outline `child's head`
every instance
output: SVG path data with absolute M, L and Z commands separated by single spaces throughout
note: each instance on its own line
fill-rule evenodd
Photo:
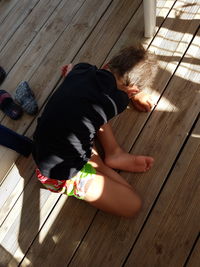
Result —
M 157 66 L 156 59 L 155 55 L 150 53 L 144 49 L 142 45 L 133 46 L 129 47 L 123 49 L 108 62 L 108 67 L 113 74 L 117 77 L 118 83 L 120 82 L 122 86 L 124 85 L 127 89 L 132 87 L 137 86 L 139 90 L 143 90 L 146 87 L 151 85 L 156 74 Z

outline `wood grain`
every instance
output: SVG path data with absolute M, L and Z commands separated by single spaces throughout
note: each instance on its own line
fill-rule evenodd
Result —
M 182 66 L 185 64 L 183 59 L 181 64 L 177 70 L 156 108 L 139 137 L 131 152 L 135 154 L 144 154 L 153 156 L 155 159 L 154 167 L 148 173 L 142 174 L 134 174 L 122 173 L 136 189 L 143 198 L 143 210 L 135 220 L 117 219 L 111 216 L 107 216 L 100 212 L 96 217 L 83 242 L 84 245 L 80 247 L 70 266 L 76 266 L 81 264 L 89 266 L 101 266 L 102 264 L 120 266 L 124 261 L 128 251 L 136 239 L 147 216 L 174 162 L 199 112 L 200 106 L 199 84 L 179 77 L 182 73 Z M 200 49 L 198 45 L 199 41 L 198 33 L 184 58 L 187 58 L 192 52 L 191 64 L 184 77 L 192 77 L 199 74 L 198 67 L 194 64 L 199 57 Z M 159 111 L 160 107 L 165 107 L 166 98 L 168 102 L 166 111 Z M 178 107 L 174 113 L 174 106 Z
M 150 262 L 163 262 L 162 254 L 169 264 L 169 254 L 173 265 L 177 258 L 172 248 L 177 248 L 178 264 L 184 263 L 192 248 L 199 226 L 194 216 L 199 219 L 197 194 L 199 179 L 197 173 L 199 169 L 197 143 L 199 139 L 193 136 L 198 136 L 197 127 L 182 150 L 186 140 L 199 111 L 199 65 L 199 32 L 195 32 L 199 26 L 199 5 L 195 0 L 165 1 L 157 0 L 157 33 L 154 39 L 143 39 L 143 9 L 139 0 L 113 0 L 96 1 L 88 0 L 80 0 L 75 2 L 71 0 L 53 1 L 38 1 L 29 14 L 25 13 L 19 18 L 24 6 L 32 2 L 0 1 L 0 12 L 5 9 L 5 22 L 13 13 L 12 23 L 8 24 L 8 39 L 0 55 L 10 72 L 2 87 L 12 93 L 20 80 L 28 80 L 36 96 L 41 112 L 49 96 L 55 90 L 60 77 L 60 67 L 68 62 L 90 61 L 98 66 L 108 61 L 111 56 L 123 46 L 129 45 L 141 40 L 145 46 L 158 55 L 159 65 L 159 72 L 153 87 L 145 89 L 151 93 L 157 103 L 156 108 L 149 114 L 136 112 L 131 108 L 113 120 L 112 125 L 119 142 L 128 152 L 153 155 L 156 160 L 154 168 L 146 174 L 135 174 L 121 173 L 136 189 L 144 200 L 143 209 L 139 217 L 131 221 L 100 212 L 83 202 L 48 192 L 41 187 L 35 178 L 34 171 L 35 165 L 31 157 L 27 159 L 4 147 L 0 147 L 0 178 L 1 182 L 0 193 L 0 266 L 17 266 L 21 261 L 21 266 L 66 266 L 69 262 L 71 266 L 122 266 L 125 260 L 131 267 L 133 254 L 137 256 L 136 266 L 145 261 L 138 251 L 146 246 L 146 252 Z M 16 122 L 7 118 L 1 113 L 1 123 L 31 138 L 36 125 L 37 117 L 33 118 L 25 114 L 21 120 Z M 197 243 L 188 262 L 188 267 L 199 262 L 199 243 Z M 155 243 L 152 248 L 149 240 Z M 13 25 L 16 18 L 17 26 Z M 14 14 L 15 9 L 20 14 Z M 184 205 L 187 209 L 183 212 Z M 178 155 L 181 157 L 176 161 Z
M 198 237 L 198 240 L 193 250 L 188 262 L 187 262 L 186 266 L 189 267 L 197 267 L 199 266 L 200 258 L 200 240 Z
M 137 242 L 133 248 L 132 252 L 128 259 L 126 266 L 173 266 L 180 267 L 184 265 L 191 248 L 200 230 L 200 212 L 199 208 L 200 194 L 200 165 L 196 159 L 200 157 L 200 120 L 199 120 L 186 145 L 174 169 L 168 178 L 167 183 L 162 191 L 150 216 Z

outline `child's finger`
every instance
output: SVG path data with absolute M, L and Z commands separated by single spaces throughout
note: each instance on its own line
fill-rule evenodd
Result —
M 144 102 L 143 108 L 144 106 L 144 111 L 147 112 L 149 112 L 151 109 L 151 107 L 147 101 L 145 104 Z
M 72 70 L 73 66 L 73 64 L 71 62 L 68 66 L 66 75 Z
M 137 109 L 140 111 L 144 112 L 148 112 L 151 111 L 152 107 L 153 107 L 151 102 L 147 101 L 140 103 L 142 102 L 139 102 L 133 101 L 133 104 L 136 108 Z
M 151 110 L 156 104 L 155 103 L 155 100 L 154 102 L 152 99 L 147 101 L 149 104 Z
M 148 112 L 149 111 L 151 110 L 153 106 L 153 102 L 152 101 L 148 101 L 147 99 Z
M 62 76 L 65 77 L 67 76 L 70 71 L 71 71 L 73 67 L 72 63 L 71 63 L 67 65 L 64 65 L 62 68 Z
M 61 70 L 62 74 L 61 74 L 64 78 L 66 76 L 67 68 L 68 70 L 68 65 L 63 65 L 65 66 L 62 66 Z
M 143 105 L 136 102 L 133 102 L 134 107 L 138 110 L 142 112 L 144 112 L 148 111 L 146 107 Z

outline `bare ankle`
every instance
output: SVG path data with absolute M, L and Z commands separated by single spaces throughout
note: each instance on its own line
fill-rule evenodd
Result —
M 118 156 L 122 153 L 124 153 L 123 149 L 121 147 L 117 147 L 115 148 L 110 151 L 105 151 L 105 158 L 113 158 Z

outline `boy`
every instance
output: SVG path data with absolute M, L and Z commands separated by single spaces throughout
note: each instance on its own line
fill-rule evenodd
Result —
M 139 90 L 144 88 L 155 77 L 155 61 L 152 55 L 146 52 L 141 45 L 137 47 L 126 48 L 117 55 L 102 69 L 100 69 L 87 63 L 81 63 L 74 66 L 70 63 L 67 70 L 66 78 L 48 102 L 38 123 L 34 136 L 34 143 L 33 156 L 38 168 L 36 171 L 38 179 L 49 190 L 75 196 L 88 202 L 92 205 L 100 209 L 120 216 L 129 217 L 133 217 L 140 210 L 141 204 L 141 200 L 132 187 L 113 169 L 117 169 L 132 172 L 144 172 L 149 170 L 153 164 L 153 158 L 144 156 L 135 156 L 127 153 L 120 148 L 115 139 L 108 121 L 113 117 L 125 110 L 129 102 L 129 98 L 132 98 L 137 108 L 144 111 L 149 111 L 153 104 L 149 97 Z M 94 138 L 97 137 L 102 145 L 105 153 L 104 162 L 100 157 L 94 147 Z

